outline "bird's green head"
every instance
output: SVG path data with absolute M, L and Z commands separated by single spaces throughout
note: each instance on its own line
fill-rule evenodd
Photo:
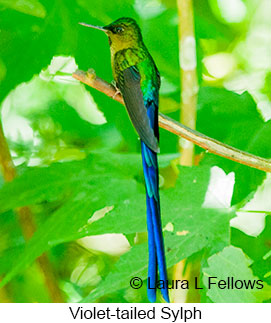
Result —
M 142 42 L 142 37 L 140 29 L 135 20 L 131 18 L 120 18 L 110 24 L 103 27 L 96 26 L 90 25 L 83 23 L 79 23 L 85 26 L 101 30 L 105 32 L 109 38 L 109 42 L 111 49 L 114 53 L 120 50 L 128 48 L 132 48 L 140 46 Z

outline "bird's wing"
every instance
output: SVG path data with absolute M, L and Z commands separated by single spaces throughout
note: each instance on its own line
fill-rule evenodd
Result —
M 140 138 L 149 148 L 155 152 L 159 152 L 158 141 L 151 126 L 146 107 L 144 105 L 143 94 L 140 85 L 140 74 L 136 66 L 132 66 L 119 73 L 118 76 L 117 85 L 121 92 L 130 118 Z

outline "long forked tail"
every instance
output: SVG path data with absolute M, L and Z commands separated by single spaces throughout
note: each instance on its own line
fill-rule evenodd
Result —
M 151 302 L 156 302 L 156 297 L 157 269 L 159 270 L 159 279 L 163 281 L 165 288 L 161 288 L 161 292 L 165 301 L 169 302 L 169 299 L 167 285 L 167 277 L 165 255 L 161 222 L 159 192 L 159 178 L 158 169 L 157 154 L 145 145 L 144 141 L 141 141 L 142 158 L 146 189 L 147 219 L 148 238 L 149 254 L 148 279 L 149 284 L 148 289 L 148 297 Z

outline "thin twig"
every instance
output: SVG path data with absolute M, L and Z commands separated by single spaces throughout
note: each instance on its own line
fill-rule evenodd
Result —
M 232 160 L 250 167 L 258 169 L 267 172 L 271 172 L 271 160 L 260 157 L 237 149 L 205 135 L 197 131 L 193 130 L 170 118 L 159 112 L 159 126 L 169 131 L 194 143 L 207 151 L 225 158 Z M 74 78 L 91 87 L 98 90 L 103 93 L 122 104 L 125 104 L 120 93 L 116 94 L 116 90 L 114 86 L 100 78 L 96 76 L 94 71 L 92 70 L 85 72 L 78 70 L 73 75 Z
M 50 262 L 47 255 L 45 253 L 36 259 L 41 273 L 43 277 L 44 283 L 47 289 L 51 299 L 55 303 L 59 303 L 64 302 L 61 291 L 59 287 L 56 279 Z M 3 132 L 1 120 L 0 121 L 0 167 L 2 171 L 3 176 L 6 181 L 11 181 L 15 178 L 16 174 L 16 169 L 13 163 L 11 155 Z M 18 216 L 23 235 L 26 240 L 30 239 L 36 230 L 34 219 L 32 212 L 29 207 L 22 207 L 15 210 Z

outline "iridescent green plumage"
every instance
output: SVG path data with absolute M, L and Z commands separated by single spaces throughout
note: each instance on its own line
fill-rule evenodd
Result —
M 145 178 L 147 210 L 147 219 L 149 251 L 148 292 L 148 296 L 151 301 L 156 301 L 157 268 L 159 270 L 160 280 L 164 281 L 163 286 L 167 286 L 167 278 L 161 221 L 160 210 L 159 185 L 158 165 L 157 158 L 159 136 L 158 121 L 158 95 L 160 84 L 160 76 L 157 68 L 151 56 L 143 42 L 141 32 L 136 22 L 130 18 L 121 18 L 104 27 L 87 26 L 102 30 L 106 33 L 109 38 L 109 42 L 111 51 L 111 61 L 114 78 L 119 89 L 122 94 L 130 118 L 141 140 L 141 144 L 143 168 Z M 164 300 L 169 301 L 167 287 L 161 290 Z

